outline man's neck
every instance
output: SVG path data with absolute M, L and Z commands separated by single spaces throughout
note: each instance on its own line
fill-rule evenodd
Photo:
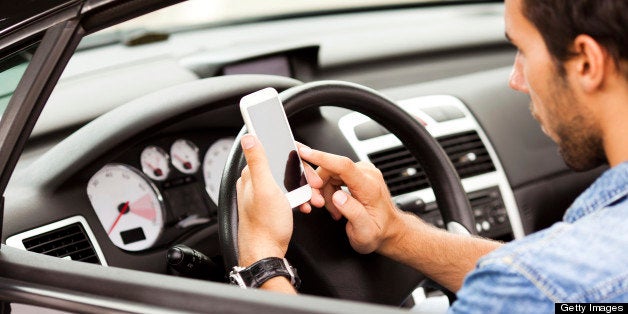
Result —
M 616 93 L 610 93 L 604 98 L 600 109 L 604 111 L 601 117 L 605 152 L 610 166 L 613 167 L 623 162 L 628 161 L 628 81 L 624 80 L 623 88 L 615 89 Z

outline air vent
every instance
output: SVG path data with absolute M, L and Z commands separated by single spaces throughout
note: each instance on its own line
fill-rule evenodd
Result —
M 445 151 L 452 162 L 458 173 L 461 178 L 466 178 L 490 172 L 495 171 L 494 165 L 486 149 L 477 132 L 472 131 L 471 131 L 439 138 L 438 141 Z
M 26 250 L 33 252 L 61 258 L 66 258 L 78 261 L 97 264 L 101 264 L 94 248 L 89 240 L 83 227 L 80 223 L 74 223 L 48 232 L 23 239 L 22 242 Z
M 385 180 L 393 196 L 399 195 L 414 191 L 423 189 L 429 186 L 426 176 L 416 160 L 405 147 L 401 146 L 374 153 L 368 155 L 371 161 L 383 174 Z M 449 157 L 461 178 L 466 178 L 493 171 L 495 168 L 486 149 L 476 131 L 470 131 L 453 135 L 437 138 L 439 142 Z
M 410 192 L 427 188 L 429 184 L 424 172 L 416 160 L 405 147 L 402 146 L 367 155 L 371 161 L 382 173 L 390 191 L 393 196 L 404 194 Z

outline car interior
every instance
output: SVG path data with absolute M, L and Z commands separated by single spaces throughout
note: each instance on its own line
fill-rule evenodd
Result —
M 29 307 L 20 303 L 73 312 L 113 309 L 124 312 L 158 312 L 157 306 L 207 312 L 247 312 L 256 308 L 281 303 L 285 312 L 393 312 L 401 308 L 425 309 L 430 306 L 445 312 L 450 301 L 432 281 L 375 256 L 353 253 L 344 234 L 344 221 L 335 222 L 323 207 L 306 216 L 295 211 L 295 234 L 288 255 L 303 280 L 300 297 L 292 297 L 257 291 L 243 293 L 227 283 L 227 269 L 234 265 L 233 253 L 225 252 L 224 236 L 233 232 L 223 213 L 233 209 L 234 183 L 243 164 L 238 140 L 244 128 L 238 104 L 243 96 L 269 86 L 277 89 L 288 104 L 297 90 L 316 93 L 316 88 L 348 87 L 393 103 L 429 132 L 453 166 L 468 199 L 472 233 L 508 243 L 558 222 L 575 197 L 594 181 L 605 168 L 575 174 L 565 166 L 554 143 L 543 132 L 528 110 L 529 97 L 509 89 L 508 79 L 516 51 L 503 36 L 503 1 L 447 1 L 324 10 L 259 17 L 175 28 L 135 28 L 126 32 L 108 28 L 85 36 L 77 46 L 31 132 L 4 194 L 2 249 L 25 266 L 7 270 L 44 287 L 54 280 L 89 297 L 103 293 L 110 305 L 87 305 L 79 299 L 61 303 L 52 295 L 23 290 L 12 295 L 14 312 L 29 312 Z M 411 136 L 398 136 L 394 130 L 408 128 L 382 111 L 376 117 L 343 104 L 343 99 L 323 90 L 316 106 L 286 111 L 296 140 L 316 149 L 372 163 L 382 172 L 397 208 L 411 212 L 439 228 L 448 228 L 439 197 L 447 197 L 447 191 L 435 193 L 433 178 L 414 156 L 427 144 L 414 144 Z M 172 256 L 174 246 L 203 258 L 192 267 L 182 267 Z M 134 302 L 153 297 L 163 299 L 144 309 L 131 307 Z M 190 301 L 194 293 L 213 294 L 215 298 L 194 307 L 201 295 Z M 19 53 L 20 61 L 31 60 L 34 48 Z M 140 289 L 147 286 L 162 290 L 152 296 Z M 368 98 L 356 98 L 359 106 L 369 108 Z M 88 287 L 91 279 L 94 286 L 110 284 L 118 288 Z M 0 93 L 8 101 L 14 87 Z M 125 289 L 118 294 L 106 289 Z

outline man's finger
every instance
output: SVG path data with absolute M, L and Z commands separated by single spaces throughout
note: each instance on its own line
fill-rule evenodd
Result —
M 366 210 L 363 205 L 350 195 L 342 190 L 338 190 L 333 194 L 332 198 L 336 209 L 351 223 L 355 226 L 359 226 L 365 223 L 363 220 L 365 216 L 364 214 Z
M 333 185 L 340 186 L 347 185 L 340 179 L 339 175 L 326 169 L 322 167 L 319 167 L 315 170 L 316 172 L 320 179 L 321 178 L 323 185 L 331 184 Z
M 342 213 L 337 209 L 332 199 L 334 194 L 338 189 L 335 187 L 331 185 L 325 185 L 322 192 L 325 200 L 325 206 L 331 215 L 334 220 L 338 220 L 342 217 Z
M 306 202 L 306 203 L 300 205 L 299 208 L 301 212 L 305 214 L 309 214 L 310 213 L 312 209 L 309 203 Z
M 309 185 L 313 188 L 318 189 L 322 187 L 324 183 L 322 179 L 321 179 L 316 171 L 308 164 L 304 162 L 303 161 L 303 166 L 305 170 L 306 177 Z
M 349 185 L 357 185 L 361 183 L 363 179 L 359 170 L 351 159 L 346 157 L 327 153 L 309 148 L 303 145 L 300 149 L 300 155 L 302 158 L 319 166 L 334 174 L 337 174 L 343 181 Z M 326 180 L 321 175 L 321 179 Z M 318 172 L 319 176 L 322 173 Z
M 242 169 L 241 176 L 242 179 L 247 181 L 250 180 L 250 173 L 248 165 Z
M 312 188 L 312 195 L 310 201 L 309 201 L 311 205 L 312 205 L 319 208 L 324 206 L 325 204 L 325 200 L 321 193 L 321 191 L 320 189 Z
M 259 180 L 264 180 L 273 179 L 265 153 L 263 148 L 257 137 L 251 134 L 247 134 L 242 137 L 241 144 L 247 163 L 251 177 L 251 180 L 254 185 Z
M 316 170 L 313 169 L 311 165 L 305 162 L 303 162 L 303 164 L 308 182 L 311 187 L 319 189 L 323 186 L 325 182 L 324 183 L 322 179 L 319 175 Z M 303 148 L 308 148 L 309 150 L 309 147 L 297 141 L 294 142 L 299 150 L 299 151 Z

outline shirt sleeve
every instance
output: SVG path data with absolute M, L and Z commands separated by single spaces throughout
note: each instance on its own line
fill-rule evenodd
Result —
M 449 313 L 506 313 L 510 314 L 523 313 L 554 313 L 554 302 L 545 295 L 533 283 L 510 266 L 498 263 L 492 263 L 476 269 L 467 276 L 463 285 L 457 294 L 457 301 L 449 308 Z

